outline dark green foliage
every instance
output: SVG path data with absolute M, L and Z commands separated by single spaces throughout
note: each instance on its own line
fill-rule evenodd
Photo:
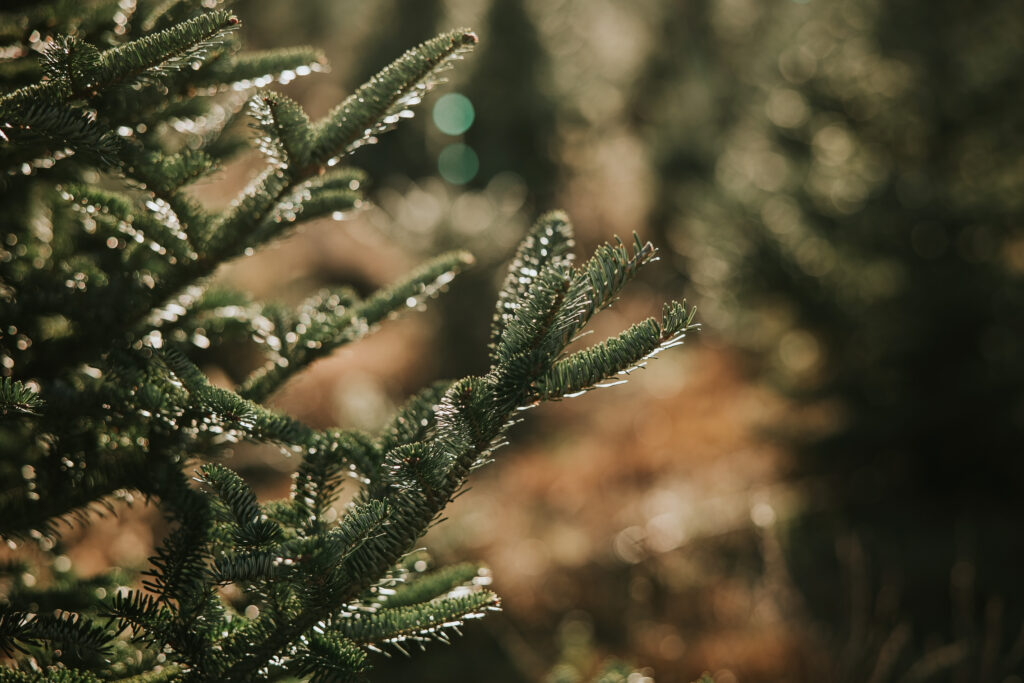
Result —
M 92 45 L 74 37 L 63 37 L 52 44 L 44 55 L 44 82 L 9 93 L 0 100 L 4 115 L 9 117 L 32 104 L 58 105 L 66 102 L 89 101 L 110 93 L 110 89 L 144 83 L 155 83 L 192 64 L 193 60 L 200 60 L 231 30 L 238 26 L 238 19 L 225 10 L 219 10 L 198 16 L 168 29 L 102 52 Z
M 56 669 L 43 672 L 33 672 L 10 670 L 0 670 L 0 681 L 5 683 L 101 683 L 104 679 L 95 676 L 88 672 L 77 669 Z M 155 682 L 161 679 L 147 679 L 146 680 Z
M 65 146 L 103 166 L 111 165 L 120 144 L 116 135 L 95 125 L 88 114 L 74 109 L 55 108 L 35 103 L 22 103 L 16 118 L 8 115 L 3 121 L 0 133 L 15 144 L 5 144 L 0 150 L 0 162 L 4 169 L 12 169 L 26 163 L 32 165 L 38 159 L 29 151 L 36 148 L 52 151 L 55 159 L 64 154 L 60 151 Z
M 478 618 L 483 616 L 482 610 L 497 608 L 500 604 L 497 596 L 488 591 L 477 591 L 464 596 L 438 599 L 428 603 L 414 604 L 398 607 L 387 607 L 371 612 L 357 613 L 337 625 L 336 630 L 355 642 L 366 643 L 388 642 L 392 639 L 397 642 L 412 638 L 443 637 L 443 628 L 467 618 Z
M 15 651 L 27 652 L 26 646 L 46 641 L 76 656 L 87 651 L 102 654 L 108 649 L 107 643 L 113 637 L 107 630 L 76 614 L 70 613 L 36 614 L 13 611 L 6 611 L 0 615 L 0 652 L 8 656 L 13 655 Z
M 436 407 L 451 385 L 451 381 L 440 381 L 423 389 L 409 399 L 405 405 L 400 408 L 390 423 L 384 430 L 380 439 L 380 451 L 386 453 L 404 443 L 415 443 L 423 440 L 434 427 Z
M 476 564 L 464 563 L 446 567 L 422 576 L 406 578 L 406 583 L 401 584 L 395 589 L 394 593 L 386 598 L 385 605 L 390 608 L 405 606 L 432 600 L 462 585 L 469 583 L 480 576 L 481 570 Z
M 245 381 L 240 391 L 243 396 L 256 400 L 264 399 L 298 369 L 336 349 L 340 345 L 352 342 L 369 333 L 376 324 L 403 309 L 415 308 L 425 299 L 435 294 L 453 278 L 455 274 L 472 262 L 471 256 L 464 252 L 453 252 L 439 257 L 417 269 L 402 281 L 376 293 L 364 301 L 356 301 L 351 294 L 317 295 L 303 305 L 292 328 L 284 333 L 285 342 L 274 360 Z
M 365 661 L 367 656 L 366 652 L 356 644 L 343 638 L 322 633 L 314 632 L 304 646 L 299 648 L 294 661 L 290 668 L 291 672 L 297 675 L 309 675 L 311 681 L 318 683 L 339 682 L 359 680 L 358 674 L 367 668 Z
M 209 287 L 208 278 L 220 264 L 286 234 L 296 222 L 359 208 L 364 176 L 336 162 L 406 117 L 447 66 L 477 42 L 467 29 L 445 33 L 410 50 L 318 122 L 282 94 L 250 89 L 315 71 L 321 55 L 305 48 L 253 55 L 235 54 L 235 16 L 188 1 L 140 2 L 130 11 L 101 3 L 87 11 L 65 2 L 0 23 L 0 32 L 19 42 L 48 26 L 64 28 L 41 57 L 26 50 L 25 68 L 1 69 L 0 128 L 7 138 L 0 159 L 9 168 L 2 219 L 7 236 L 0 254 L 0 368 L 0 535 L 13 543 L 38 543 L 40 556 L 52 559 L 61 521 L 89 521 L 91 511 L 140 495 L 157 505 L 171 524 L 142 577 L 110 574 L 86 582 L 60 571 L 33 590 L 17 577 L 38 569 L 26 560 L 2 568 L 11 588 L 0 603 L 0 648 L 19 668 L 0 672 L 0 680 L 50 680 L 251 681 L 298 675 L 320 681 L 351 680 L 371 666 L 369 654 L 407 641 L 445 640 L 458 624 L 500 605 L 477 566 L 464 564 L 427 573 L 407 556 L 464 485 L 470 471 L 487 461 L 522 407 L 598 384 L 683 338 L 693 311 L 670 303 L 660 324 L 650 320 L 596 346 L 563 358 L 567 346 L 595 313 L 611 304 L 623 286 L 655 254 L 651 244 L 604 246 L 581 268 L 573 268 L 571 225 L 560 212 L 544 216 L 524 241 L 505 281 L 492 331 L 491 367 L 483 375 L 436 383 L 416 394 L 379 433 L 312 428 L 260 404 L 292 375 L 402 311 L 418 308 L 473 262 L 466 252 L 446 253 L 365 299 L 346 287 L 319 292 L 294 310 Z M 270 164 L 225 211 L 209 211 L 188 195 L 189 184 L 217 170 L 239 145 L 233 123 L 246 102 Z M 300 457 L 288 499 L 261 503 L 247 481 L 219 460 L 231 443 L 242 440 L 272 443 Z M 233 389 L 215 385 L 196 365 L 204 348 L 251 340 L 266 354 L 266 363 Z M 354 501 L 342 508 L 337 501 L 346 478 L 360 486 Z
M 318 163 L 327 163 L 332 157 L 339 156 L 375 140 L 374 136 L 391 128 L 402 118 L 407 116 L 407 107 L 419 104 L 424 90 L 439 82 L 440 73 L 456 58 L 477 43 L 477 36 L 468 30 L 458 30 L 440 35 L 409 51 L 372 78 L 333 110 L 316 126 L 311 159 Z
M 632 371 L 643 367 L 645 361 L 662 350 L 679 344 L 692 323 L 693 311 L 684 309 L 679 303 L 667 304 L 661 323 L 651 318 L 635 325 L 618 336 L 587 349 L 582 350 L 556 362 L 548 373 L 536 383 L 538 393 L 542 398 L 551 399 L 573 395 L 599 385 L 605 379 L 628 374 Z
M 503 334 L 509 321 L 513 319 L 521 300 L 546 266 L 551 265 L 569 265 L 572 257 L 573 238 L 568 218 L 563 212 L 552 212 L 543 216 L 518 249 L 500 292 L 491 332 L 491 349 L 497 345 Z
M 4 376 L 0 381 L 0 415 L 5 416 L 9 413 L 15 413 L 32 414 L 43 405 L 43 400 L 21 382 Z
M 259 146 L 271 162 L 282 167 L 295 166 L 302 167 L 309 163 L 310 144 L 312 137 L 310 133 L 310 122 L 307 115 L 297 103 L 282 94 L 270 92 L 252 96 L 249 102 L 250 112 L 264 134 L 258 138 Z

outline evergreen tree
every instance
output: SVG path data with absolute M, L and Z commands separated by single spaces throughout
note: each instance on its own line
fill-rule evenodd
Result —
M 703 315 L 795 398 L 826 407 L 838 418 L 827 432 L 793 444 L 798 474 L 828 487 L 822 506 L 790 528 L 791 567 L 814 615 L 837 625 L 846 618 L 839 600 L 841 580 L 831 567 L 837 534 L 856 533 L 883 582 L 901 582 L 900 616 L 924 635 L 938 633 L 970 643 L 959 678 L 986 679 L 966 668 L 971 659 L 993 662 L 1000 635 L 966 637 L 961 624 L 980 617 L 986 598 L 1005 600 L 1001 620 L 1008 632 L 1024 618 L 1021 585 L 1010 557 L 1021 553 L 1019 490 L 1024 482 L 1020 445 L 1024 439 L 1024 352 L 1023 201 L 1024 166 L 1024 13 L 1020 2 L 976 3 L 854 0 L 842 3 L 787 3 L 728 13 L 722 3 L 700 1 L 678 6 L 664 23 L 663 41 L 689 46 L 684 57 L 653 61 L 640 85 L 650 138 L 662 144 L 657 158 L 663 216 L 654 217 L 681 254 L 697 291 L 707 299 Z M 959 561 L 976 562 L 979 604 L 950 619 L 950 567 Z M 849 680 L 866 680 L 875 662 L 868 657 L 849 666 Z M 1008 657 L 1002 676 L 1019 671 L 1019 662 Z M 695 106 L 671 106 L 687 93 Z
M 487 45 L 463 91 L 476 108 L 478 120 L 465 134 L 466 143 L 479 153 L 480 169 L 472 184 L 482 186 L 502 172 L 512 171 L 529 180 L 534 201 L 542 205 L 553 200 L 559 183 L 559 170 L 554 157 L 556 145 L 557 107 L 550 94 L 548 67 L 550 56 L 539 38 L 534 18 L 529 13 L 524 0 L 493 1 L 485 17 Z M 522 102 L 512 108 L 508 102 Z
M 437 293 L 472 261 L 462 251 L 441 255 L 393 285 L 362 299 L 348 288 L 321 292 L 293 311 L 209 285 L 217 266 L 283 235 L 299 222 L 349 212 L 362 204 L 363 173 L 341 162 L 406 117 L 447 68 L 478 41 L 468 29 L 446 32 L 406 52 L 315 123 L 293 99 L 261 87 L 318 71 L 323 57 L 311 47 L 250 54 L 238 50 L 235 15 L 204 2 L 45 3 L 0 16 L 0 33 L 5 41 L 0 119 L 4 240 L 0 254 L 0 534 L 17 553 L 0 567 L 5 587 L 0 604 L 0 649 L 12 666 L 0 670 L 0 680 L 252 681 L 297 676 L 319 681 L 352 680 L 370 667 L 372 653 L 408 642 L 445 641 L 458 624 L 500 606 L 479 566 L 466 564 L 429 571 L 410 551 L 464 484 L 471 470 L 487 462 L 523 408 L 586 391 L 639 366 L 661 350 L 679 344 L 692 325 L 692 310 L 677 302 L 612 338 L 569 354 L 565 349 L 657 252 L 648 242 L 606 244 L 581 266 L 574 263 L 571 223 L 558 211 L 541 216 L 519 247 L 501 289 L 491 329 L 487 373 L 433 384 L 411 397 L 379 434 L 340 429 L 318 431 L 260 404 L 300 369 Z M 54 563 L 60 522 L 89 523 L 91 511 L 139 495 L 156 503 L 172 524 L 140 586 L 123 588 L 128 578 L 114 572 L 84 581 Z M 260 503 L 246 481 L 219 460 L 230 444 L 242 440 L 272 443 L 301 456 L 288 499 Z M 246 144 L 235 123 L 250 117 L 268 166 L 224 211 L 211 211 L 189 196 L 188 185 L 210 174 Z M 199 350 L 241 340 L 259 343 L 268 361 L 233 390 L 214 386 L 193 361 Z M 340 515 L 334 506 L 344 480 L 355 481 L 360 491 Z

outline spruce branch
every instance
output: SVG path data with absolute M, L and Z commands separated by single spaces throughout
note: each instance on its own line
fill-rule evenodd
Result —
M 283 539 L 284 533 L 279 524 L 264 515 L 251 488 L 233 470 L 216 463 L 209 463 L 201 466 L 199 481 L 211 487 L 229 511 L 233 540 L 235 544 L 244 548 L 270 545 Z
M 470 563 L 462 563 L 445 567 L 423 575 L 413 575 L 406 578 L 406 582 L 399 585 L 395 588 L 393 593 L 384 599 L 384 604 L 389 608 L 401 607 L 429 601 L 439 597 L 453 590 L 482 578 L 482 570 L 478 565 Z
M 373 644 L 399 644 L 406 640 L 422 642 L 433 639 L 447 640 L 443 630 L 458 627 L 464 620 L 484 617 L 485 611 L 497 611 L 500 607 L 500 601 L 494 593 L 483 589 L 454 597 L 440 598 L 426 603 L 412 604 L 396 607 L 387 607 L 371 612 L 356 612 L 347 618 L 338 620 L 329 627 L 330 631 L 358 643 Z
M 32 415 L 37 414 L 44 404 L 43 399 L 34 391 L 24 385 L 21 381 L 15 380 L 10 377 L 1 377 L 0 382 L 0 417 L 5 417 L 14 413 Z
M 622 289 L 637 273 L 641 267 L 653 261 L 656 257 L 657 251 L 650 242 L 642 242 L 634 232 L 632 252 L 617 237 L 615 245 L 605 244 L 598 247 L 593 256 L 576 271 L 567 298 L 567 311 L 574 321 L 563 341 L 567 342 L 597 313 L 613 303 Z
M 324 308 L 315 301 L 306 304 L 296 326 L 286 337 L 291 339 L 283 349 L 279 360 L 256 371 L 244 382 L 239 393 L 252 401 L 262 401 L 296 372 L 315 360 L 326 355 L 338 347 L 363 337 L 375 326 L 389 316 L 404 310 L 415 309 L 426 299 L 436 295 L 464 268 L 472 263 L 472 258 L 467 252 L 452 252 L 429 261 L 401 281 L 379 291 L 366 300 L 345 306 L 340 300 L 333 308 Z
M 673 302 L 666 305 L 661 323 L 651 318 L 636 324 L 617 336 L 594 346 L 577 352 L 555 363 L 548 372 L 534 383 L 537 399 L 548 400 L 575 396 L 596 386 L 611 386 L 625 381 L 622 377 L 643 366 L 645 361 L 665 349 L 682 344 L 687 331 L 696 328 L 692 323 L 694 309 L 687 311 L 684 304 Z M 601 384 L 609 380 L 613 380 L 611 384 Z
M 386 453 L 399 446 L 406 445 L 425 440 L 436 424 L 436 410 L 441 400 L 452 384 L 452 380 L 442 380 L 427 386 L 411 397 L 406 402 L 395 414 L 381 432 L 379 439 L 379 451 Z
M 0 653 L 11 657 L 15 651 L 27 652 L 26 646 L 38 646 L 44 642 L 76 656 L 90 654 L 103 655 L 109 653 L 111 636 L 103 627 L 78 614 L 60 611 L 52 614 L 39 614 L 27 612 L 0 610 Z
M 460 29 L 439 35 L 408 51 L 377 74 L 328 114 L 316 127 L 311 159 L 314 163 L 332 165 L 332 161 L 374 140 L 373 136 L 391 128 L 401 119 L 411 115 L 409 108 L 420 102 L 423 95 L 440 82 L 440 73 L 478 42 L 477 36 L 467 29 Z
M 298 676 L 310 676 L 311 683 L 344 683 L 361 680 L 360 673 L 368 669 L 366 661 L 366 652 L 351 641 L 335 635 L 314 631 L 299 649 L 289 667 L 290 672 Z
M 223 55 L 205 62 L 189 81 L 190 86 L 205 95 L 230 90 L 245 90 L 252 87 L 263 87 L 273 81 L 287 84 L 295 78 L 326 70 L 326 58 L 321 50 L 306 46 L 298 46 L 291 48 Z
M 490 346 L 493 355 L 509 321 L 514 317 L 516 311 L 522 304 L 523 297 L 548 265 L 569 266 L 573 258 L 571 250 L 574 245 L 572 226 L 564 212 L 554 211 L 541 216 L 521 243 L 510 265 L 499 294 L 491 329 Z
M 0 144 L 0 164 L 5 171 L 18 169 L 22 172 L 45 166 L 47 158 L 58 161 L 74 154 L 84 161 L 94 161 L 101 167 L 115 166 L 122 139 L 113 131 L 98 123 L 87 113 L 80 110 L 36 101 L 30 94 L 24 102 L 5 105 L 0 99 Z
M 129 240 L 147 246 L 151 252 L 167 257 L 170 264 L 194 260 L 196 256 L 187 236 L 177 223 L 160 219 L 148 210 L 136 206 L 134 201 L 128 196 L 86 185 L 70 184 L 62 188 L 62 196 L 77 209 L 81 209 L 95 222 L 101 221 L 103 217 L 110 217 L 109 226 L 114 233 Z
M 309 156 L 312 139 L 309 118 L 300 106 L 293 100 L 284 95 L 271 91 L 266 91 L 255 95 L 249 101 L 249 111 L 256 124 L 256 128 L 263 133 L 257 140 L 257 146 L 265 154 L 272 165 L 285 168 L 291 166 L 302 167 L 309 163 Z
M 198 16 L 168 29 L 102 52 L 96 52 L 96 48 L 73 38 L 56 41 L 46 61 L 51 74 L 51 80 L 14 91 L 0 98 L 0 113 L 12 115 L 39 102 L 54 105 L 98 96 L 104 91 L 118 85 L 129 85 L 142 79 L 159 79 L 175 72 L 204 57 L 210 49 L 238 26 L 238 19 L 228 11 L 220 10 Z
M 146 188 L 158 197 L 169 199 L 183 187 L 218 171 L 221 167 L 219 160 L 203 149 L 193 149 L 187 147 L 176 153 L 168 154 L 158 150 L 149 150 L 133 155 L 123 169 L 126 173 L 142 181 Z

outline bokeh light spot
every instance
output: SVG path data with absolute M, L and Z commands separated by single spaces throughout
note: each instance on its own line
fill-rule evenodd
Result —
M 438 169 L 441 176 L 450 183 L 460 185 L 467 183 L 475 177 L 479 169 L 479 160 L 474 150 L 469 146 L 459 143 L 446 146 L 441 152 L 438 159 Z
M 438 98 L 433 109 L 433 121 L 440 131 L 448 135 L 460 135 L 467 131 L 473 123 L 475 118 L 475 111 L 473 105 L 466 96 L 456 93 L 450 93 Z

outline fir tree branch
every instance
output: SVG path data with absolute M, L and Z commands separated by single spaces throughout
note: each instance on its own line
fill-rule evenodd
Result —
M 360 540 L 357 550 L 344 557 L 336 568 L 325 574 L 311 573 L 318 578 L 314 585 L 307 585 L 303 592 L 306 609 L 289 623 L 260 641 L 250 651 L 253 657 L 236 663 L 222 673 L 222 681 L 243 681 L 290 642 L 314 627 L 350 601 L 367 587 L 367 577 L 377 577 L 385 574 L 422 534 L 438 512 L 464 480 L 477 454 L 472 446 L 452 454 L 444 489 L 432 505 L 410 490 L 392 489 L 377 503 L 386 505 L 388 532 L 383 534 L 367 533 L 348 534 Z M 468 432 L 461 437 L 451 433 L 446 440 L 446 448 L 471 438 L 465 423 L 458 415 L 460 408 L 468 410 L 467 402 L 481 396 L 480 380 L 471 378 L 457 383 L 448 393 L 441 411 L 442 421 L 448 430 L 461 430 Z M 349 513 L 342 526 L 354 524 L 359 528 L 369 523 L 359 519 L 352 521 Z M 484 450 L 487 446 L 480 444 L 479 449 Z
M 264 346 L 272 357 L 276 357 L 284 344 L 278 333 L 291 327 L 291 313 L 282 307 L 269 304 L 265 305 L 255 304 L 246 294 L 224 289 L 209 289 L 197 297 L 189 297 L 188 306 L 173 303 L 146 322 L 160 331 L 167 342 L 182 344 L 219 346 L 228 341 L 252 341 Z
M 110 216 L 113 220 L 113 230 L 132 241 L 147 244 L 153 252 L 167 256 L 170 263 L 187 262 L 195 259 L 196 255 L 189 242 L 187 235 L 173 222 L 158 219 L 145 210 L 136 206 L 131 198 L 121 194 L 86 185 L 70 184 L 62 188 L 63 197 L 77 208 L 81 207 L 94 220 L 101 216 Z
M 514 313 L 506 319 L 502 335 L 492 351 L 492 363 L 494 367 L 511 367 L 523 365 L 529 371 L 538 368 L 560 350 L 559 342 L 568 336 L 568 331 L 576 323 L 573 318 L 562 313 L 572 282 L 572 272 L 569 267 L 561 264 L 552 263 L 544 266 L 523 296 Z
M 371 476 L 374 465 L 379 459 L 379 452 L 369 435 L 353 430 L 329 430 L 319 435 L 317 446 L 307 453 L 295 476 L 292 495 L 297 511 L 306 519 L 309 530 L 319 528 L 328 509 L 336 498 L 344 477 L 350 475 Z
M 275 167 L 268 167 L 250 183 L 228 210 L 221 214 L 211 227 L 206 242 L 197 245 L 202 258 L 200 262 L 203 267 L 197 270 L 190 280 L 207 275 L 218 264 L 269 238 L 278 231 L 254 234 L 252 228 L 261 224 L 263 220 L 292 186 L 292 181 L 283 170 Z
M 116 591 L 105 607 L 104 616 L 117 621 L 118 634 L 131 627 L 134 637 L 146 642 L 157 643 L 170 642 L 175 639 L 175 616 L 172 608 L 154 596 L 145 592 L 136 590 Z
M 331 159 L 350 153 L 373 139 L 373 135 L 386 131 L 405 115 L 406 108 L 418 104 L 423 94 L 439 82 L 439 74 L 448 64 L 478 42 L 477 36 L 466 28 L 442 34 L 410 50 L 377 74 L 317 123 L 310 157 L 314 163 L 331 165 Z
M 347 306 L 339 304 L 332 310 L 325 310 L 315 305 L 306 305 L 293 334 L 294 338 L 281 353 L 281 359 L 254 372 L 242 385 L 239 395 L 254 401 L 262 401 L 296 372 L 315 360 L 328 354 L 336 348 L 365 336 L 372 328 L 387 317 L 403 310 L 414 309 L 424 300 L 435 295 L 452 280 L 457 273 L 472 262 L 472 258 L 467 252 L 453 252 L 441 256 L 425 264 L 401 281 L 379 291 L 364 301 Z
M 27 652 L 25 647 L 29 645 L 39 646 L 43 641 L 75 655 L 90 653 L 103 655 L 109 652 L 111 636 L 104 628 L 75 613 L 59 611 L 52 614 L 45 614 L 0 610 L 0 652 L 11 657 L 15 651 Z
M 364 300 L 345 290 L 321 293 L 294 312 L 203 289 L 203 280 L 225 261 L 280 235 L 294 222 L 360 207 L 362 174 L 332 165 L 399 121 L 477 37 L 465 30 L 446 33 L 406 53 L 315 124 L 296 103 L 277 93 L 261 93 L 249 104 L 272 164 L 226 211 L 213 216 L 182 190 L 215 168 L 232 146 L 225 131 L 242 101 L 238 97 L 216 110 L 194 96 L 244 88 L 315 70 L 321 57 L 311 50 L 232 56 L 236 43 L 222 40 L 237 21 L 225 11 L 198 14 L 195 2 L 159 1 L 142 7 L 143 17 L 117 19 L 121 45 L 102 53 L 85 41 L 96 35 L 83 32 L 55 41 L 43 64 L 49 80 L 0 98 L 0 129 L 20 138 L 0 160 L 33 164 L 62 131 L 80 138 L 79 161 L 59 168 L 66 195 L 98 233 L 60 234 L 72 212 L 58 201 L 44 201 L 54 227 L 51 257 L 12 280 L 12 324 L 35 344 L 17 357 L 13 376 L 38 382 L 48 402 L 38 418 L 5 424 L 32 465 L 0 499 L 2 523 L 46 531 L 50 512 L 83 514 L 89 502 L 123 487 L 158 499 L 174 526 L 154 554 L 141 591 L 116 591 L 107 612 L 140 643 L 131 653 L 164 653 L 174 665 L 137 675 L 142 680 L 252 681 L 298 673 L 319 680 L 344 680 L 367 668 L 366 651 L 381 643 L 444 637 L 444 628 L 498 605 L 495 595 L 465 585 L 487 583 L 470 564 L 417 576 L 402 568 L 404 558 L 498 445 L 521 405 L 587 387 L 638 364 L 690 328 L 691 313 L 680 305 L 667 308 L 662 322 L 648 321 L 583 352 L 560 358 L 570 340 L 655 253 L 649 244 L 606 246 L 581 268 L 572 268 L 572 228 L 561 212 L 542 216 L 518 250 L 499 299 L 490 338 L 491 368 L 486 376 L 434 384 L 411 398 L 377 437 L 348 430 L 316 431 L 257 404 L 301 368 L 437 292 L 470 261 L 464 253 L 449 254 Z M 269 441 L 301 453 L 290 500 L 260 504 L 247 482 L 225 466 L 207 463 L 198 469 L 198 488 L 186 476 L 193 466 L 235 439 Z M 182 351 L 252 335 L 265 345 L 271 365 L 248 377 L 239 394 L 213 385 Z M 110 142 L 113 162 L 146 197 L 67 180 L 90 167 L 84 151 Z M 0 413 L 33 411 L 24 381 L 0 383 Z M 339 490 L 350 475 L 365 484 L 338 524 L 333 522 Z M 28 132 L 21 108 L 27 97 L 41 103 L 39 133 Z M 31 259 L 45 250 L 26 228 L 17 237 Z M 66 325 L 61 335 L 39 334 L 43 318 L 59 316 Z M 80 120 L 62 119 L 60 112 L 86 106 L 96 110 Z M 103 678 L 128 675 L 121 662 L 104 664 Z M 140 39 L 131 34 L 141 25 L 164 29 Z M 132 673 L 155 664 L 144 659 L 129 666 Z M 20 189 L 31 181 L 12 175 Z
M 338 597 L 372 562 L 371 555 L 373 541 L 384 536 L 394 511 L 386 501 L 373 500 L 356 504 L 345 516 L 339 525 L 323 534 L 317 534 L 310 545 L 310 551 L 302 557 L 303 580 L 298 593 L 310 614 L 323 614 L 323 610 L 341 606 Z M 308 506 L 308 502 L 295 499 L 299 506 Z
M 71 93 L 78 92 L 90 87 L 90 81 L 100 67 L 100 53 L 96 47 L 72 35 L 73 36 L 57 36 L 49 46 L 43 51 L 40 62 L 43 69 L 43 82 L 58 83 L 63 80 Z
M 27 387 L 20 381 L 4 376 L 0 381 L 0 418 L 16 413 L 31 415 L 37 414 L 44 404 L 43 400 L 38 394 Z
M 121 145 L 121 138 L 112 131 L 96 123 L 87 113 L 55 104 L 34 101 L 28 96 L 28 102 L 4 106 L 0 100 L 0 158 L 0 164 L 6 170 L 12 170 L 28 163 L 30 169 L 37 165 L 37 161 L 49 157 L 59 160 L 75 153 L 83 160 L 94 160 L 103 167 L 116 165 L 117 153 Z
M 314 631 L 296 654 L 294 660 L 290 663 L 289 670 L 297 676 L 310 676 L 311 683 L 326 683 L 330 682 L 345 683 L 361 680 L 360 673 L 368 669 L 366 662 L 366 653 L 353 642 L 337 636 Z
M 238 18 L 229 12 L 220 10 L 198 16 L 171 28 L 96 54 L 94 47 L 75 39 L 68 39 L 54 45 L 55 54 L 47 60 L 52 70 L 59 66 L 73 69 L 59 78 L 17 90 L 0 98 L 0 113 L 15 112 L 26 109 L 34 103 L 41 102 L 55 105 L 64 102 L 97 96 L 102 92 L 117 85 L 129 83 L 145 75 L 158 78 L 174 72 L 201 58 L 209 48 L 238 26 Z
M 674 303 L 666 304 L 661 324 L 652 318 L 636 324 L 619 335 L 594 346 L 577 352 L 558 362 L 542 377 L 533 384 L 539 400 L 549 400 L 578 395 L 596 386 L 611 386 L 600 384 L 617 376 L 623 376 L 644 365 L 645 361 L 665 349 L 682 344 L 687 331 L 692 329 L 693 309 L 687 311 L 684 304 Z M 625 380 L 619 379 L 612 384 L 618 384 Z
M 257 146 L 266 156 L 272 165 L 284 168 L 291 166 L 300 168 L 309 163 L 309 156 L 312 139 L 310 120 L 299 104 L 286 96 L 272 91 L 264 91 L 253 96 L 249 101 L 249 111 L 256 123 L 255 127 L 263 133 L 257 140 Z
M 445 567 L 424 575 L 415 575 L 408 577 L 406 581 L 395 588 L 393 594 L 385 598 L 384 603 L 386 607 L 391 608 L 401 607 L 429 601 L 447 593 L 480 577 L 482 569 L 477 565 L 469 563 L 462 563 Z
M 561 334 L 568 334 L 562 341 L 567 343 L 596 313 L 612 304 L 622 289 L 636 274 L 642 266 L 655 260 L 657 251 L 650 242 L 642 242 L 634 232 L 632 253 L 618 238 L 615 245 L 604 244 L 597 248 L 593 256 L 578 269 L 573 279 L 567 299 L 566 313 L 574 319 L 573 325 Z
M 314 431 L 297 421 L 275 413 L 228 390 L 212 386 L 200 370 L 179 352 L 173 349 L 166 349 L 160 354 L 163 360 L 189 393 L 189 409 L 192 413 L 192 420 L 201 429 L 217 428 L 249 439 L 287 444 L 313 444 L 316 439 Z
M 508 323 L 514 316 L 517 309 L 522 306 L 524 297 L 541 273 L 549 264 L 557 266 L 569 266 L 573 258 L 571 250 L 574 244 L 572 226 L 564 212 L 554 211 L 540 217 L 518 248 L 509 268 L 502 287 L 499 291 L 496 309 L 493 320 L 489 347 L 493 353 Z
M 212 528 L 210 508 L 207 498 L 189 488 L 187 493 L 181 496 L 176 505 L 177 525 L 150 559 L 151 569 L 144 573 L 150 577 L 142 583 L 144 587 L 158 596 L 159 600 L 164 603 L 176 601 L 178 608 L 174 619 L 186 617 L 206 600 L 208 579 L 208 544 Z
M 363 193 L 347 189 L 311 188 L 302 187 L 289 199 L 282 201 L 277 210 L 267 221 L 279 224 L 313 220 L 325 216 L 331 216 L 336 219 L 345 218 L 355 211 L 365 207 Z
M 181 667 L 176 664 L 167 664 L 159 667 L 158 669 L 119 679 L 116 679 L 117 683 L 171 683 L 179 679 L 183 672 Z
M 370 126 L 378 125 L 378 133 L 396 123 L 405 108 L 419 102 L 420 95 L 436 83 L 438 71 L 477 41 L 476 36 L 468 31 L 457 31 L 442 35 L 411 50 L 382 71 L 324 119 L 313 127 L 312 163 L 302 168 L 269 168 L 251 183 L 229 209 L 204 231 L 203 239 L 196 238 L 200 257 L 186 276 L 183 270 L 178 277 L 161 284 L 156 293 L 167 297 L 190 281 L 206 276 L 221 262 L 280 233 L 292 221 L 288 220 L 266 222 L 267 218 L 297 185 L 324 170 L 338 145 L 346 144 L 351 152 Z M 344 202 L 347 198 L 333 195 L 328 200 Z
M 220 169 L 219 161 L 202 149 L 193 149 L 187 147 L 174 154 L 168 154 L 155 150 L 149 150 L 132 156 L 124 168 L 124 172 L 142 181 L 149 190 L 159 197 L 167 199 L 183 187 L 203 177 L 216 172 Z
M 265 85 L 272 79 L 286 84 L 296 76 L 303 76 L 326 69 L 326 59 L 322 51 L 313 47 L 300 46 L 291 48 L 224 55 L 206 62 L 189 81 L 191 87 L 207 90 L 202 94 L 210 94 L 228 89 L 240 90 Z
M 0 670 L 0 679 L 5 683 L 104 683 L 105 679 L 100 678 L 92 673 L 78 668 L 73 669 L 62 667 L 48 667 L 40 671 L 31 671 L 8 669 L 7 668 Z
M 428 445 L 429 452 L 422 451 L 424 444 L 412 444 L 414 451 L 403 447 L 395 450 L 389 459 L 393 465 L 382 473 L 387 486 L 363 491 L 363 497 L 376 496 L 387 502 L 395 512 L 389 520 L 390 534 L 372 540 L 363 556 L 373 564 L 361 576 L 381 576 L 405 554 L 436 518 L 439 512 L 460 489 L 474 464 L 491 448 L 492 440 L 505 427 L 505 416 L 493 414 L 493 385 L 484 378 L 468 377 L 455 383 L 446 393 L 437 410 L 437 435 Z M 367 588 L 364 578 L 349 585 L 342 594 L 347 601 Z M 426 455 L 426 461 L 414 462 L 400 460 L 404 448 L 404 453 Z M 404 479 L 404 475 L 412 475 L 416 480 Z
M 233 540 L 236 545 L 245 547 L 266 546 L 284 539 L 284 532 L 278 524 L 264 515 L 251 488 L 234 472 L 228 468 L 216 463 L 209 463 L 201 466 L 199 481 L 211 487 L 230 512 Z
M 346 618 L 337 620 L 329 626 L 329 630 L 357 643 L 399 643 L 409 638 L 422 641 L 436 638 L 444 640 L 443 629 L 455 627 L 465 620 L 482 617 L 485 611 L 500 609 L 500 600 L 493 592 L 481 590 L 454 597 L 442 598 L 426 603 L 412 604 L 399 607 L 386 607 L 373 612 L 357 612 Z
M 189 66 L 195 61 L 201 61 L 205 54 L 239 26 L 238 18 L 226 10 L 217 10 L 200 15 L 164 30 L 100 53 L 98 63 L 99 72 L 91 88 L 92 93 L 116 84 L 127 83 L 144 75 L 157 78 L 168 75 Z
M 396 413 L 382 431 L 379 437 L 379 451 L 386 453 L 399 446 L 425 440 L 436 423 L 435 411 L 444 395 L 452 384 L 452 380 L 443 380 L 427 386 L 411 397 L 407 401 Z
M 357 506 L 346 515 L 340 526 L 324 534 L 319 534 L 307 544 L 308 551 L 301 559 L 301 581 L 297 589 L 304 609 L 292 616 L 288 623 L 265 624 L 235 641 L 245 654 L 237 658 L 226 668 L 217 672 L 211 679 L 221 681 L 246 681 L 284 647 L 312 629 L 341 606 L 348 586 L 373 562 L 367 555 L 368 547 L 382 535 L 391 515 L 391 508 L 383 501 L 370 501 Z M 230 648 L 232 644 L 225 644 L 225 650 Z

